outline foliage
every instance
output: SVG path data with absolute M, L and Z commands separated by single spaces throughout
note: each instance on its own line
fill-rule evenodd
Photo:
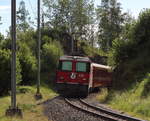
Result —
M 96 97 L 99 102 L 100 100 L 100 103 L 104 103 L 107 99 L 108 95 L 108 89 L 106 88 L 101 88 L 100 92 L 99 93 Z
M 27 84 L 29 85 L 35 83 L 36 78 L 37 62 L 36 57 L 35 59 L 36 53 L 36 42 L 34 38 L 35 34 L 36 33 L 32 30 L 29 30 L 23 33 L 24 32 L 18 32 L 17 35 L 17 48 L 18 58 L 22 69 L 21 73 L 22 77 L 22 81 L 20 83 L 24 85 L 24 84 L 27 85 Z M 3 42 L 1 46 L 2 49 L 9 49 L 10 51 L 11 47 L 11 42 L 10 38 L 6 38 Z
M 121 4 L 115 0 L 102 0 L 101 4 L 102 5 L 98 7 L 97 12 L 97 17 L 99 18 L 97 18 L 99 22 L 98 37 L 98 42 L 100 46 L 100 48 L 104 50 L 104 51 L 108 51 L 112 47 L 112 43 L 115 38 L 117 38 L 122 31 L 124 22 L 125 22 L 125 20 L 126 16 L 127 18 L 126 13 L 122 13 L 121 8 Z
M 62 48 L 59 42 L 55 41 L 53 42 L 51 42 L 43 44 L 42 49 L 42 55 L 41 53 L 42 62 L 41 64 L 42 70 L 41 70 L 43 74 L 46 73 L 46 74 L 48 78 L 48 80 L 46 77 L 47 81 L 48 81 L 53 78 L 55 77 L 53 77 L 54 75 L 56 70 L 57 64 L 58 61 L 60 56 L 63 55 L 63 50 L 60 48 Z
M 88 42 L 92 40 L 90 39 L 94 36 L 93 34 L 95 33 L 93 31 L 95 21 L 94 18 L 95 16 L 94 5 L 92 0 L 72 0 L 71 4 L 71 8 L 73 9 L 70 9 L 71 13 L 71 17 L 70 15 L 71 21 L 70 19 L 71 24 L 71 28 L 70 28 L 72 33 L 74 33 L 74 38 L 80 41 L 82 40 L 86 40 L 86 42 Z M 92 30 L 93 30 L 92 32 L 91 30 Z
M 6 49 L 10 50 L 11 48 L 11 39 L 9 38 L 5 38 L 1 43 L 0 48 L 5 49 Z
M 133 85 L 132 86 L 130 89 L 127 89 L 123 91 L 117 91 L 111 90 L 108 95 L 108 98 L 106 98 L 105 103 L 106 103 L 111 107 L 118 110 L 129 113 L 131 115 L 133 115 L 141 118 L 145 120 L 150 120 L 150 111 L 148 107 L 150 106 L 149 100 L 150 98 L 150 92 L 149 88 L 150 84 L 149 85 L 150 79 L 150 75 L 146 75 L 144 79 L 137 83 Z
M 4 36 L 0 33 L 0 43 L 3 39 L 4 41 Z
M 81 43 L 80 41 L 78 48 L 78 52 L 82 54 L 80 55 L 84 54 L 82 55 L 87 56 L 92 60 L 90 61 L 101 64 L 107 65 L 107 58 L 108 54 L 101 50 L 101 49 L 93 47 L 85 42 L 86 41 L 82 41 Z
M 53 42 L 49 43 L 45 43 L 43 46 L 42 56 L 43 62 L 42 61 L 43 65 L 42 68 L 43 66 L 43 71 L 46 72 L 44 71 L 49 72 L 50 72 L 50 71 L 55 69 L 59 58 L 63 53 L 63 52 L 59 43 L 57 42 Z
M 44 5 L 47 9 L 46 16 L 49 20 L 47 23 L 47 25 L 53 29 L 54 31 L 58 31 L 63 34 L 65 39 L 66 35 L 69 35 L 70 40 L 73 39 L 78 41 L 85 40 L 89 43 L 93 43 L 91 42 L 94 38 L 94 33 L 93 26 L 95 21 L 94 18 L 95 13 L 94 11 L 94 7 L 93 0 L 56 0 L 56 1 L 44 0 Z M 69 44 L 72 42 L 70 41 L 69 40 L 67 44 Z M 64 41 L 60 39 L 62 38 L 62 36 L 59 40 Z M 66 40 L 67 39 L 63 40 L 66 41 Z
M 83 52 L 82 53 L 87 56 L 91 56 L 92 57 L 97 55 L 102 56 L 108 56 L 108 54 L 101 50 L 101 49 L 93 47 L 89 45 L 84 44 L 86 45 L 83 46 L 78 48 L 82 48 L 81 49 Z
M 27 47 L 28 45 L 28 49 L 29 48 L 31 52 L 29 53 L 32 53 L 35 57 L 37 54 L 37 36 L 35 31 L 30 29 L 25 32 L 18 32 L 17 35 L 17 44 L 19 41 L 20 44 L 18 45 L 21 45 L 21 43 L 25 43 L 26 45 Z
M 19 54 L 19 59 L 21 66 L 22 70 L 21 75 L 22 73 L 22 79 L 21 84 L 24 85 L 29 85 L 35 83 L 36 79 L 37 65 L 37 61 L 35 57 L 36 56 L 33 56 L 32 52 L 29 47 L 28 47 L 26 43 L 22 42 L 20 44 L 20 42 L 18 43 L 19 47 L 19 52 L 18 50 Z
M 10 89 L 11 81 L 11 62 L 10 64 L 11 56 L 10 57 L 11 53 L 9 50 L 0 50 L 0 95 L 2 95 L 7 94 Z M 21 74 L 21 68 L 20 63 L 18 59 L 18 58 L 17 56 L 16 65 L 16 83 L 19 84 L 17 83 L 21 82 L 22 77 Z
M 0 49 L 1 49 L 4 39 L 4 37 L 0 32 Z
M 143 84 L 143 88 L 141 94 L 141 98 L 147 98 L 149 96 L 150 90 L 150 75 L 149 73 L 146 77 L 145 79 L 144 77 Z
M 24 32 L 28 29 L 29 29 L 30 26 L 28 22 L 30 22 L 30 17 L 28 17 L 29 15 L 29 13 L 26 9 L 25 3 L 23 0 L 20 2 L 19 9 L 17 12 L 17 29 L 20 31 Z
M 71 49 L 71 37 L 67 32 L 62 29 L 54 29 L 48 28 L 50 29 L 42 29 L 42 45 L 46 43 L 47 42 L 53 41 L 57 41 L 60 42 L 61 45 L 63 49 L 65 54 L 69 54 Z
M 121 88 L 124 87 L 124 88 L 140 80 L 149 72 L 150 72 L 150 64 L 149 66 L 150 60 L 149 56 L 150 46 L 150 33 L 149 29 L 150 25 L 149 19 L 150 21 L 150 10 L 148 9 L 146 10 L 144 10 L 140 15 L 136 23 L 130 25 L 129 28 L 129 32 L 127 33 L 122 37 L 117 40 L 117 42 L 114 42 L 113 46 L 112 55 L 113 65 L 116 67 L 115 72 L 115 77 L 116 77 L 114 82 L 116 86 Z

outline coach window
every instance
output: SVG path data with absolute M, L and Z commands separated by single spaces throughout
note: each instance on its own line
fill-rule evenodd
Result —
M 89 63 L 81 62 L 77 62 L 76 65 L 76 71 L 79 72 L 89 72 Z
M 72 62 L 68 61 L 62 61 L 62 70 L 65 71 L 72 71 Z

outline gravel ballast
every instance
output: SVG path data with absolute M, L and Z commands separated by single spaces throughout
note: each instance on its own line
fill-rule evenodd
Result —
M 75 109 L 67 104 L 62 97 L 58 97 L 52 100 L 50 100 L 45 103 L 44 104 L 44 113 L 48 118 L 51 121 L 107 121 L 105 120 L 104 120 L 99 117 L 91 115 L 81 111 L 79 111 L 76 109 Z

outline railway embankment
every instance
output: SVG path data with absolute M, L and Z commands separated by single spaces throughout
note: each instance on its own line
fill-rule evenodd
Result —
M 150 21 L 150 10 L 146 8 L 146 10 L 141 11 L 137 19 L 126 26 L 129 29 L 126 29 L 120 37 L 114 41 L 113 46 L 109 54 L 109 58 L 108 61 L 111 66 L 114 67 L 114 73 L 113 86 L 112 84 L 113 89 L 109 92 L 103 91 L 105 92 L 100 93 L 99 100 L 100 100 L 104 103 L 107 104 L 113 108 L 126 112 L 134 116 L 140 117 L 147 120 L 150 120 L 150 109 L 149 111 L 150 104 L 149 99 L 150 101 L 150 74 L 149 76 L 150 70 L 150 58 L 149 54 L 150 50 L 150 33 L 149 29 L 150 25 L 149 19 Z
M 104 89 L 100 92 L 99 93 L 96 97 L 97 99 L 100 103 L 108 105 L 108 107 L 112 107 L 110 108 L 118 110 L 122 113 L 126 113 L 130 115 L 135 117 L 142 118 L 142 119 L 150 121 L 150 109 L 149 111 L 150 104 L 149 99 L 150 101 L 150 92 L 149 94 L 150 88 L 150 83 L 149 85 L 150 79 L 150 75 L 149 75 L 142 81 L 125 90 L 120 91 L 112 90 L 109 92 L 105 89 Z
M 36 100 L 34 96 L 35 96 L 36 90 L 36 86 L 19 86 L 19 88 L 17 88 L 17 104 L 20 109 L 22 109 L 23 114 L 23 118 L 15 117 L 6 117 L 5 114 L 6 110 L 10 105 L 10 96 L 8 95 L 9 96 L 0 97 L 0 121 L 48 121 L 48 119 L 43 113 L 43 105 L 38 105 L 41 103 L 45 102 L 45 101 L 50 99 L 57 95 L 49 88 L 44 86 L 41 86 L 41 93 L 43 98 L 40 100 Z
M 75 108 L 74 108 L 66 103 L 63 97 L 58 97 L 53 100 L 47 101 L 44 105 L 44 112 L 46 116 L 47 116 L 50 121 L 106 121 L 108 120 L 104 120 L 104 119 L 94 115 L 94 116 L 90 114 L 84 112 Z

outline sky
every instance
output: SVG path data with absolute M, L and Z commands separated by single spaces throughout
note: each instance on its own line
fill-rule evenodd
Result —
M 150 8 L 150 1 L 148 0 L 118 0 L 121 4 L 121 5 L 123 12 L 125 12 L 129 11 L 132 15 L 133 16 L 136 18 L 138 17 L 138 15 L 143 8 Z M 2 23 L 4 24 L 0 25 L 0 33 L 3 33 L 1 34 L 6 35 L 6 29 L 7 31 L 11 23 L 11 0 L 0 0 L 0 15 L 2 18 Z M 26 7 L 28 10 L 33 21 L 36 18 L 37 6 L 36 7 L 37 0 L 24 0 L 26 4 Z M 95 6 L 100 5 L 101 1 L 102 0 L 95 0 Z M 22 0 L 16 0 L 17 2 L 17 9 L 19 5 L 19 2 Z

